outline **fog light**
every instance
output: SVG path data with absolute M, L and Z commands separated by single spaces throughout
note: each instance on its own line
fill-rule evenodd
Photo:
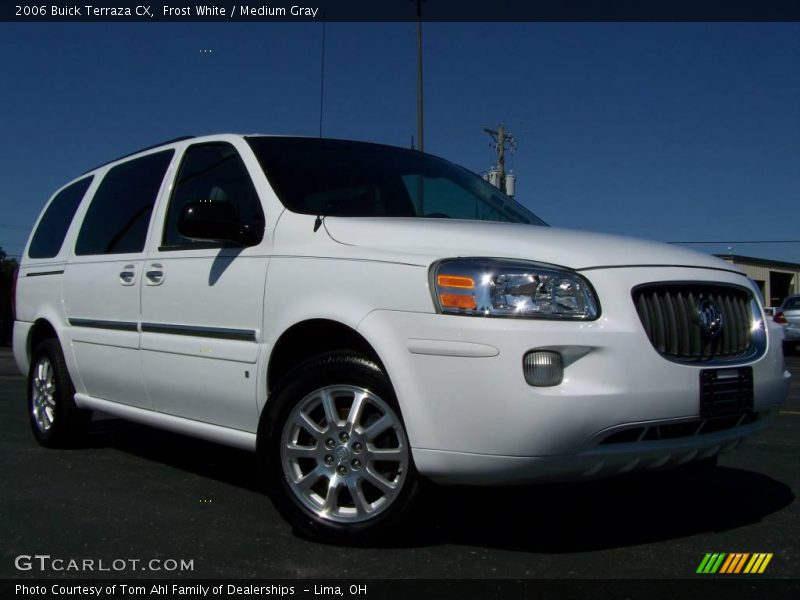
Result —
M 563 363 L 563 359 L 560 353 L 553 351 L 546 351 L 533 351 L 529 352 L 524 356 L 523 363 L 523 368 L 525 379 L 529 385 L 540 387 L 556 386 L 562 382 L 564 369 Z

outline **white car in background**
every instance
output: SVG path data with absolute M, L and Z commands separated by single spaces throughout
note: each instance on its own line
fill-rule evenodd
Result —
M 664 244 L 551 227 L 474 174 L 447 161 L 414 151 L 367 143 L 310 138 L 220 135 L 171 141 L 90 170 L 55 193 L 35 225 L 18 273 L 13 350 L 20 369 L 29 375 L 29 413 L 34 435 L 45 447 L 69 444 L 83 433 L 93 410 L 259 453 L 274 501 L 296 528 L 323 539 L 353 540 L 389 535 L 418 493 L 420 477 L 444 483 L 483 485 L 600 477 L 695 463 L 708 465 L 764 426 L 788 393 L 788 380 L 779 341 L 748 278 L 720 259 Z
M 784 338 L 786 347 L 796 346 L 800 345 L 800 295 L 793 295 L 788 297 L 784 300 L 779 308 L 775 309 L 773 320 L 784 328 Z

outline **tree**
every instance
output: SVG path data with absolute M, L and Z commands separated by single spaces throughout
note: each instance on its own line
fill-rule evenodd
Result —
M 17 260 L 9 257 L 2 247 L 0 247 L 0 344 L 5 344 L 11 342 L 13 327 L 13 317 L 11 305 L 11 291 L 14 274 L 18 266 Z

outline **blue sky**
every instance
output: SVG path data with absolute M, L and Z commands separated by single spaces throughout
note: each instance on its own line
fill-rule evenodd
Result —
M 491 167 L 494 156 L 482 127 L 505 123 L 518 139 L 517 151 L 508 161 L 518 178 L 518 199 L 551 224 L 664 240 L 800 240 L 800 24 L 425 23 L 425 149 L 479 172 Z M 53 190 L 90 167 L 132 150 L 180 135 L 227 131 L 317 135 L 319 126 L 321 23 L 221 23 L 45 24 L 0 24 L 0 62 L 3 81 L 1 135 L 5 143 L 0 243 L 10 254 L 20 254 L 32 222 Z M 408 146 L 416 130 L 415 23 L 327 23 L 323 135 Z M 800 262 L 800 244 L 766 245 L 733 244 L 732 253 Z M 728 243 L 696 247 L 711 252 L 728 252 Z

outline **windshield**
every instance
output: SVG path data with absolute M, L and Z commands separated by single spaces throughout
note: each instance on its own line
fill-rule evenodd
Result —
M 415 151 L 369 143 L 311 138 L 248 137 L 247 141 L 254 151 L 272 187 L 286 208 L 296 213 L 332 216 L 409 217 L 462 219 L 544 225 L 543 221 L 522 206 L 476 175 L 445 160 Z

